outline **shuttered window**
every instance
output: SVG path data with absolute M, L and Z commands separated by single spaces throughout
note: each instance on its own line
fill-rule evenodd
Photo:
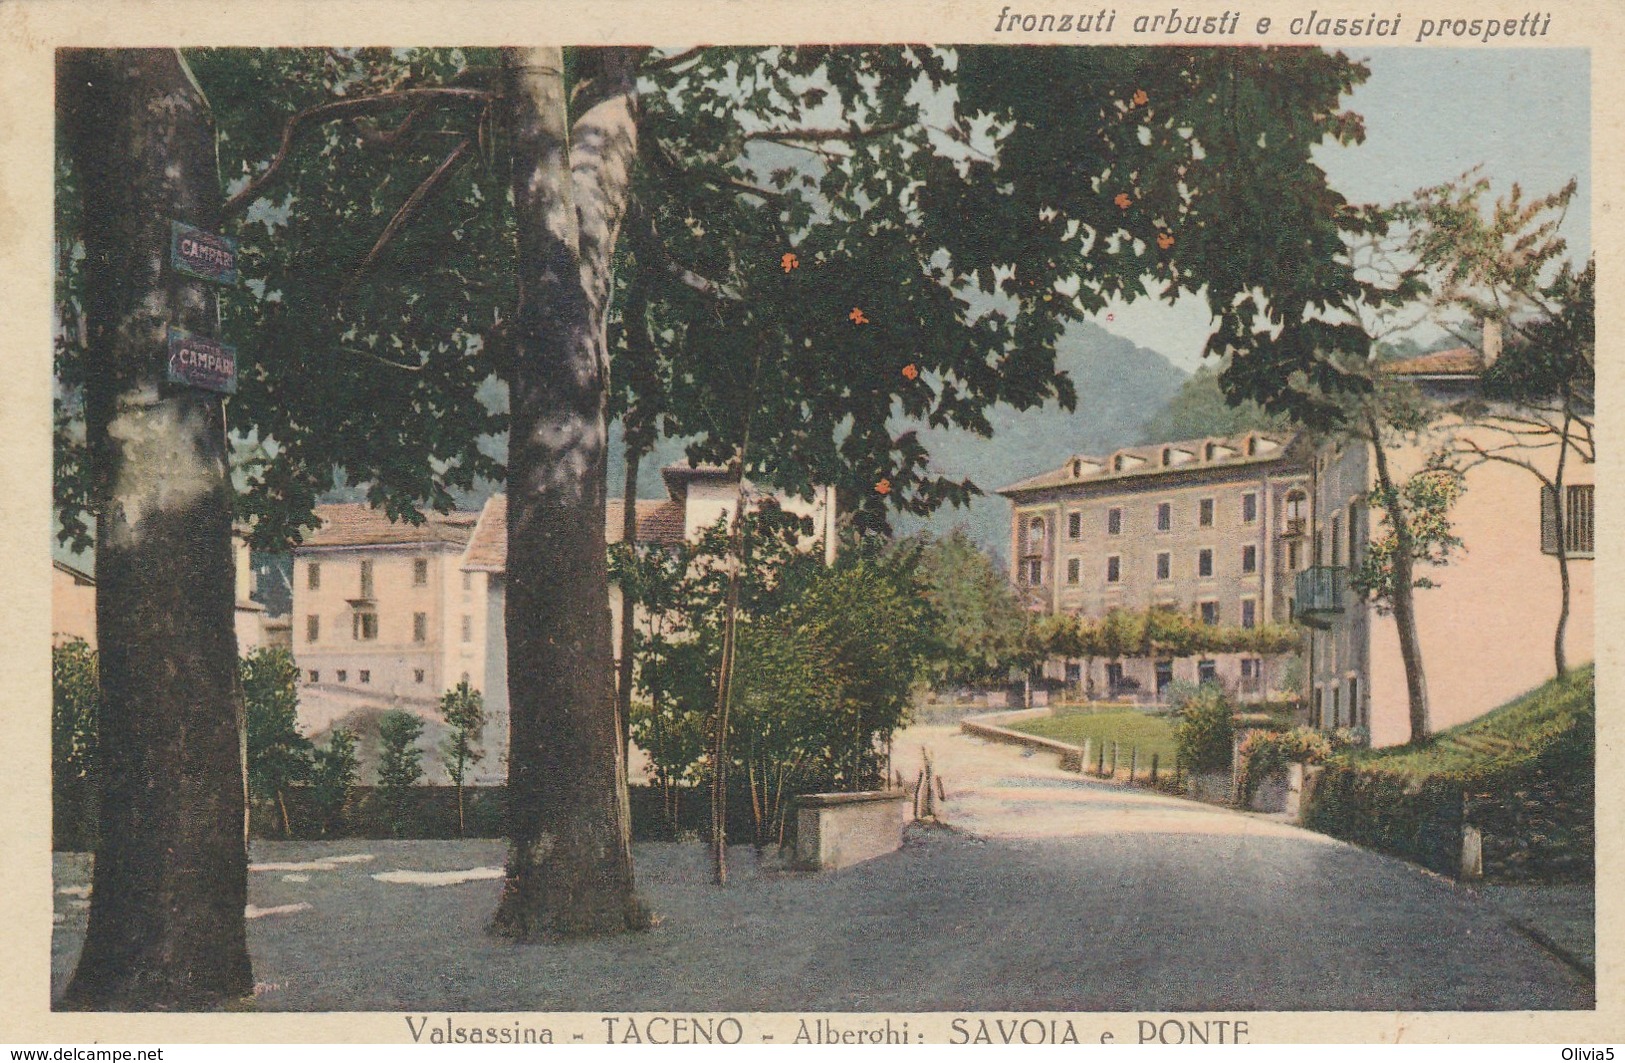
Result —
M 1589 556 L 1594 554 L 1594 486 L 1589 484 L 1565 486 L 1566 503 L 1563 514 L 1563 536 L 1565 552 L 1568 556 Z M 1541 547 L 1543 552 L 1555 555 L 1558 551 L 1556 493 L 1550 486 L 1543 486 L 1541 496 Z

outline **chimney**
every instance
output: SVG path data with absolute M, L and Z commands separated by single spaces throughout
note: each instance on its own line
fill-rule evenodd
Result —
M 1501 354 L 1502 344 L 1502 326 L 1498 318 L 1485 318 L 1483 322 L 1482 341 L 1482 357 L 1485 368 L 1492 366 Z

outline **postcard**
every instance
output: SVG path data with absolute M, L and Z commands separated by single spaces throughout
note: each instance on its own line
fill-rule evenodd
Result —
M 1618 907 L 1606 884 L 1622 853 L 1618 722 L 1596 702 L 1617 688 L 1620 610 L 1612 600 L 1607 393 L 1621 384 L 1609 298 L 1618 274 L 1619 12 L 1603 2 L 1528 8 L 1185 3 L 707 4 L 117 4 L 66 1 L 0 6 L 4 400 L 9 732 L 4 808 L 4 1039 L 10 1042 L 752 1045 L 1607 1042 L 1621 1035 Z

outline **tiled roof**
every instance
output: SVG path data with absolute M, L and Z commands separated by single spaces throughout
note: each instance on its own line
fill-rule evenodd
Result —
M 362 503 L 344 503 L 317 506 L 315 511 L 322 523 L 318 529 L 307 534 L 302 545 L 308 547 L 414 544 L 442 542 L 460 544 L 468 543 L 479 514 L 471 511 L 456 511 L 446 514 L 428 512 L 422 525 L 391 521 L 384 511 Z
M 1296 439 L 1296 435 L 1259 432 L 1250 432 L 1241 435 L 1166 442 L 1120 449 L 1104 457 L 1076 455 L 1057 469 L 1039 474 L 998 489 L 997 493 L 1005 495 L 1088 482 L 1098 482 L 1176 473 L 1202 468 L 1227 467 L 1276 461 L 1284 457 Z
M 1396 376 L 1477 376 L 1483 372 L 1483 360 L 1479 352 L 1470 347 L 1460 347 L 1382 363 L 1381 369 L 1386 374 Z
M 504 572 L 507 544 L 507 508 L 505 494 L 491 496 L 483 509 L 476 529 L 463 558 L 462 569 L 495 572 Z M 637 500 L 637 538 L 639 542 L 677 543 L 683 539 L 685 514 L 675 501 L 667 500 Z M 621 541 L 623 537 L 624 500 L 612 500 L 606 504 L 605 541 L 612 543 Z

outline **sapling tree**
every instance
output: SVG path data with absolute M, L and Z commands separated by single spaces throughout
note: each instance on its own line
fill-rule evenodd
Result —
M 470 771 L 484 756 L 480 741 L 486 721 L 483 694 L 471 688 L 465 679 L 443 694 L 440 703 L 440 712 L 449 729 L 442 751 L 442 761 L 456 792 L 458 819 L 458 834 L 461 838 L 465 832 L 464 798 L 465 783 Z
M 401 710 L 391 710 L 383 715 L 379 720 L 378 792 L 387 812 L 392 831 L 399 837 L 405 820 L 413 789 L 423 778 L 422 760 L 424 751 L 417 743 L 424 729 L 424 722 L 415 714 Z

